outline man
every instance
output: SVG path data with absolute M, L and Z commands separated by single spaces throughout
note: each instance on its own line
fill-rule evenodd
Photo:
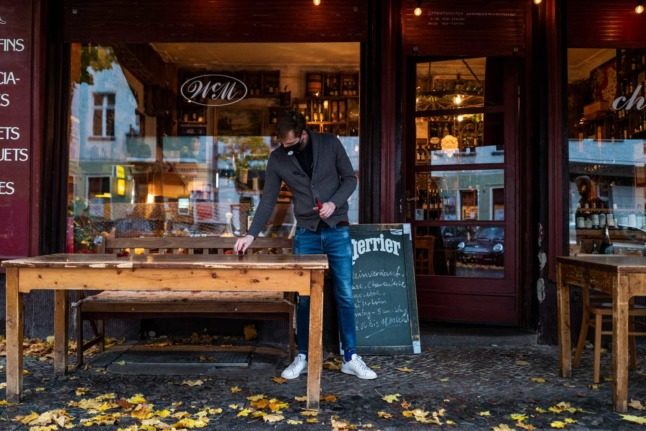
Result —
M 244 252 L 270 218 L 280 189 L 281 181 L 285 182 L 292 191 L 297 227 L 294 243 L 294 254 L 327 254 L 333 282 L 342 347 L 344 351 L 344 360 L 341 371 L 367 380 L 378 377 L 355 352 L 356 343 L 355 310 L 352 295 L 352 269 L 347 200 L 356 188 L 357 180 L 349 159 L 340 141 L 332 134 L 319 134 L 305 128 L 304 116 L 296 112 L 290 112 L 277 121 L 277 133 L 282 145 L 271 153 L 268 161 L 262 197 L 247 235 L 237 240 L 234 248 L 236 252 Z M 283 378 L 294 379 L 307 370 L 307 357 L 309 318 L 309 297 L 300 297 L 297 312 L 297 342 L 299 353 L 294 360 L 282 373 Z

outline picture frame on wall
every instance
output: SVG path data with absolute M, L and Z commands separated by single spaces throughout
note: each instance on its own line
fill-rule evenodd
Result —
M 215 109 L 215 132 L 217 136 L 259 136 L 263 135 L 263 127 L 265 110 L 254 108 L 220 107 Z

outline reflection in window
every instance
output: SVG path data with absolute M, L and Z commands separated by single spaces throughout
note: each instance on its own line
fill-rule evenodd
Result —
M 502 278 L 504 274 L 504 228 L 500 226 L 448 226 L 417 227 L 414 248 L 416 274 L 423 275 L 445 275 L 463 277 L 488 278 Z
M 421 172 L 416 174 L 416 180 L 415 221 L 449 220 L 454 221 L 483 220 L 504 220 L 504 171 L 500 169 L 492 169 L 490 170 L 446 171 Z
M 114 137 L 115 132 L 114 127 L 115 99 L 115 94 L 111 93 L 104 94 L 98 93 L 94 93 L 93 133 L 94 137 Z
M 568 49 L 568 104 L 569 140 L 568 145 L 569 209 L 570 254 L 599 253 L 606 228 L 615 247 L 607 249 L 620 254 L 640 254 L 646 239 L 646 218 L 644 211 L 646 200 L 646 178 L 644 174 L 646 134 L 646 110 L 640 110 L 645 95 L 643 84 L 646 80 L 646 49 Z
M 158 236 L 167 235 L 200 236 L 244 233 L 259 202 L 265 180 L 265 171 L 269 155 L 278 145 L 275 128 L 278 117 L 288 110 L 297 110 L 309 116 L 308 128 L 338 134 L 358 177 L 359 155 L 359 43 L 335 44 L 299 44 L 299 53 L 304 49 L 315 58 L 334 52 L 335 64 L 344 64 L 343 68 L 305 66 L 289 44 L 246 44 L 246 64 L 238 64 L 239 60 L 227 60 L 229 54 L 239 50 L 238 44 L 148 44 L 138 49 L 71 44 L 69 155 L 69 216 L 75 223 L 76 252 L 92 248 L 92 238 L 102 232 L 115 231 L 117 236 Z M 210 106 L 206 99 L 189 100 L 181 90 L 184 81 L 209 73 L 229 76 L 249 89 L 244 100 L 225 106 Z M 291 191 L 283 186 L 273 216 L 261 236 L 288 235 L 295 223 L 291 205 Z M 198 71 L 193 59 L 206 51 L 220 61 Z M 350 198 L 350 222 L 358 223 L 358 189 Z M 258 58 L 268 51 L 273 53 L 277 63 L 264 65 Z M 318 82 L 318 92 L 309 94 L 308 89 Z M 132 61 L 139 51 L 148 54 Z M 120 56 L 127 56 L 130 61 L 119 63 Z

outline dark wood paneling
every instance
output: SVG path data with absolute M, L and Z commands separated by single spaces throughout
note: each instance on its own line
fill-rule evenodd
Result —
M 576 0 L 568 0 L 566 4 L 567 22 L 567 46 L 581 48 L 643 48 L 646 43 L 646 13 L 639 15 L 635 13 L 634 9 L 637 3 L 635 0 L 606 0 L 602 1 Z
M 312 1 L 275 0 L 262 2 L 250 0 L 188 0 L 181 2 L 169 0 L 119 0 L 101 1 L 71 0 L 65 2 L 64 16 L 65 38 L 66 42 L 123 43 L 175 42 L 270 42 L 363 41 L 367 34 L 367 0 L 324 0 L 320 6 L 314 6 Z
M 403 0 L 402 5 L 403 37 L 406 54 L 442 56 L 503 56 L 524 54 L 526 47 L 526 17 L 532 2 L 520 0 L 493 0 L 489 1 L 473 0 L 438 0 L 422 2 L 423 14 L 418 17 L 412 13 L 416 5 L 416 0 Z
M 419 320 L 423 322 L 435 321 L 456 322 L 477 322 L 481 324 L 491 324 L 517 326 L 517 321 L 516 309 L 518 304 L 514 296 L 493 296 L 489 297 L 464 295 L 447 293 L 427 292 L 418 290 L 418 306 Z M 469 320 L 465 320 L 464 316 L 469 316 Z

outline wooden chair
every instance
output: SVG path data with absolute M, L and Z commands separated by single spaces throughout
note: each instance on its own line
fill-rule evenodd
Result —
M 123 318 L 183 317 L 198 315 L 204 317 L 238 318 L 273 319 L 288 319 L 289 345 L 288 355 L 291 359 L 295 354 L 295 295 L 278 292 L 220 292 L 103 291 L 88 296 L 81 292 L 79 300 L 71 304 L 75 312 L 77 351 L 77 367 L 83 365 L 83 352 L 96 344 L 101 352 L 105 347 L 104 319 Z M 138 249 L 145 254 L 222 254 L 233 249 L 237 237 L 162 237 L 116 238 L 114 232 L 105 235 L 99 253 L 124 253 L 127 249 L 131 253 Z M 257 238 L 248 249 L 248 253 L 283 253 L 291 251 L 292 241 L 287 238 Z M 94 333 L 94 338 L 88 341 L 84 340 L 83 323 L 88 320 Z
M 416 272 L 420 274 L 435 274 L 434 268 L 433 257 L 435 238 L 434 236 L 418 236 L 415 240 L 415 264 Z
M 581 357 L 587 339 L 589 328 L 593 327 L 595 331 L 594 342 L 593 379 L 594 383 L 600 383 L 601 340 L 603 335 L 612 335 L 612 329 L 604 329 L 604 323 L 611 323 L 612 313 L 612 307 L 611 298 L 600 292 L 595 291 L 591 293 L 588 288 L 582 288 L 582 318 L 580 331 L 573 362 L 574 368 L 580 365 Z M 635 318 L 640 317 L 646 317 L 646 307 L 635 305 L 631 303 L 629 314 L 629 346 L 631 367 L 636 368 L 636 342 L 635 337 L 640 336 L 646 336 L 646 331 L 635 331 Z

